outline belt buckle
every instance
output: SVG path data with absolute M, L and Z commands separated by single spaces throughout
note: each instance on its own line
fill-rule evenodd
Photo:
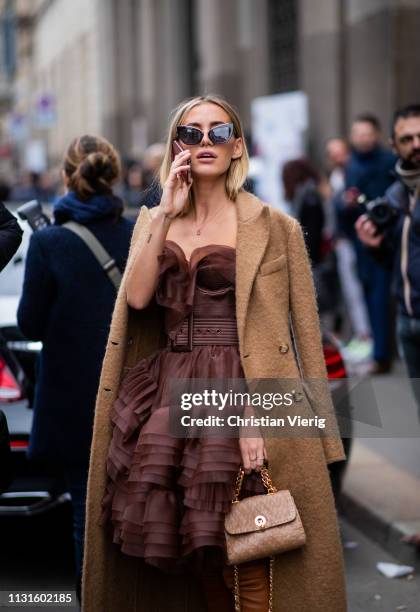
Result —
M 171 350 L 175 352 L 191 352 L 193 347 L 193 313 L 191 312 L 187 319 L 188 323 L 188 343 L 185 345 L 175 345 L 176 338 L 171 340 Z

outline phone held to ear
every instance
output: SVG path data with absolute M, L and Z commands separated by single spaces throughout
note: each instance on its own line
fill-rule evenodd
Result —
M 172 145 L 172 161 L 174 160 L 175 156 L 179 153 L 184 151 L 183 147 L 180 144 L 177 140 L 173 140 Z M 188 169 L 188 171 L 184 171 L 180 172 L 181 180 L 188 183 L 191 181 L 191 169 Z M 191 159 L 188 159 L 187 163 L 191 166 Z

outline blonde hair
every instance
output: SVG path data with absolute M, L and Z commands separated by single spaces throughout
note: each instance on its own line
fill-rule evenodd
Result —
M 84 135 L 73 140 L 67 150 L 64 160 L 64 170 L 69 180 L 69 187 L 83 201 L 88 200 L 93 194 L 107 194 L 112 193 L 112 186 L 120 176 L 121 168 L 121 163 L 119 155 L 115 148 L 105 138 L 89 135 Z
M 162 189 L 168 177 L 172 161 L 172 143 L 176 136 L 177 128 L 181 123 L 184 116 L 193 108 L 204 103 L 211 103 L 216 105 L 223 109 L 229 116 L 234 126 L 234 138 L 242 138 L 243 144 L 243 151 L 241 157 L 237 159 L 232 159 L 226 175 L 225 187 L 227 196 L 234 202 L 238 194 L 246 180 L 249 166 L 249 157 L 246 145 L 243 128 L 238 114 L 234 107 L 221 96 L 214 94 L 209 94 L 204 96 L 198 96 L 184 100 L 172 111 L 167 140 L 165 153 L 160 170 L 159 178 Z M 194 206 L 193 197 L 193 193 L 190 189 L 190 205 Z M 187 212 L 189 207 L 183 213 Z

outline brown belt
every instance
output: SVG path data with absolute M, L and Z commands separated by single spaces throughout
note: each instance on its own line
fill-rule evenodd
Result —
M 174 339 L 168 337 L 168 346 L 173 351 L 191 351 L 193 346 L 216 345 L 239 345 L 236 319 L 211 317 L 207 318 L 196 318 L 191 314 L 184 322 Z

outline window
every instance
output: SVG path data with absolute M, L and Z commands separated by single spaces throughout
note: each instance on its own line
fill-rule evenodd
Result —
M 279 93 L 298 89 L 298 55 L 297 0 L 268 0 L 267 9 L 268 27 L 269 79 L 270 94 Z
M 8 76 L 12 77 L 16 69 L 16 47 L 15 43 L 16 27 L 16 19 L 14 13 L 11 11 L 7 11 L 0 17 L 0 41 L 2 45 L 2 49 L 0 50 L 3 60 L 3 68 Z

